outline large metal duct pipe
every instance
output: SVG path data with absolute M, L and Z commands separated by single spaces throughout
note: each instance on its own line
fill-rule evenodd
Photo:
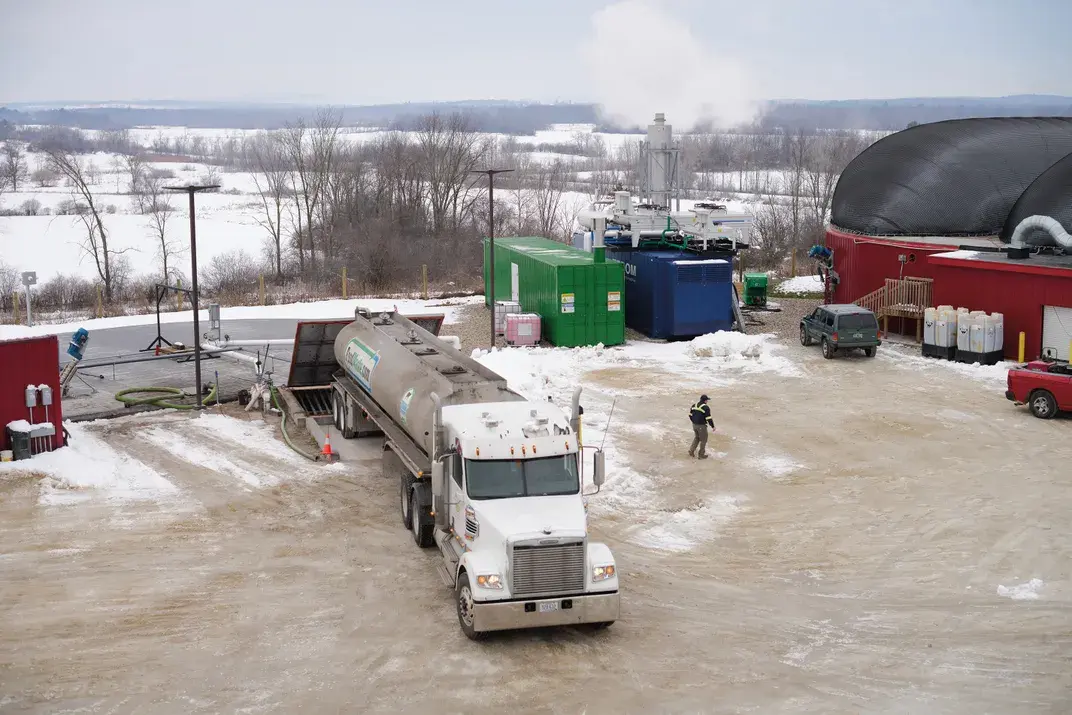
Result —
M 1057 220 L 1049 216 L 1033 215 L 1022 220 L 1015 228 L 1011 238 L 1010 245 L 1014 248 L 1024 248 L 1023 238 L 1026 232 L 1032 229 L 1039 229 L 1048 233 L 1057 244 L 1067 249 L 1072 249 L 1072 237 Z

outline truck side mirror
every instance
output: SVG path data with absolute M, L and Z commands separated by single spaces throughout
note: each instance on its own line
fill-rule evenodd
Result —
M 605 481 L 605 454 L 601 451 L 595 451 L 593 458 L 593 482 L 597 487 L 601 487 Z

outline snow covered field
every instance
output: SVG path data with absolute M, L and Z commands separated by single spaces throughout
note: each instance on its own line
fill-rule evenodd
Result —
M 762 712 L 1059 712 L 1066 700 L 1072 580 L 1069 552 L 1066 420 L 1038 421 L 1003 398 L 1004 367 L 953 366 L 886 345 L 874 359 L 846 356 L 828 362 L 815 351 L 769 336 L 722 333 L 680 343 L 633 342 L 609 348 L 475 350 L 473 355 L 529 398 L 567 405 L 575 385 L 583 386 L 583 441 L 608 451 L 608 482 L 588 503 L 592 537 L 612 546 L 623 578 L 623 618 L 604 633 L 571 630 L 506 634 L 480 646 L 459 635 L 450 594 L 398 521 L 397 484 L 381 474 L 377 440 L 358 441 L 364 457 L 329 468 L 302 461 L 278 441 L 272 425 L 220 415 L 155 414 L 76 426 L 71 449 L 34 462 L 35 475 L 11 464 L 0 468 L 0 653 L 5 682 L 19 683 L 4 704 L 51 711 L 292 712 L 315 702 L 321 709 L 396 712 L 467 709 L 477 694 L 519 712 L 539 703 L 548 712 L 709 712 L 713 686 L 726 709 Z M 706 463 L 689 459 L 687 410 L 702 391 L 710 395 L 716 424 Z
M 37 202 L 49 215 L 0 217 L 0 262 L 20 270 L 36 270 L 42 283 L 57 274 L 78 275 L 95 280 L 96 266 L 83 248 L 86 230 L 77 216 L 55 215 L 58 207 L 72 198 L 71 191 L 60 182 L 57 186 L 43 188 L 27 181 L 15 192 L 7 191 L 0 195 L 0 208 L 18 209 L 28 202 Z M 199 272 L 217 256 L 241 250 L 260 260 L 269 234 L 261 224 L 264 210 L 252 174 L 225 170 L 218 175 L 221 191 L 197 196 L 198 266 Z M 149 216 L 141 215 L 133 204 L 134 197 L 129 193 L 129 173 L 123 169 L 120 156 L 101 152 L 85 157 L 92 165 L 94 199 L 105 209 L 104 219 L 113 250 L 122 253 L 135 277 L 159 272 L 158 240 L 153 237 Z M 555 143 L 571 144 L 579 134 L 599 138 L 611 150 L 628 141 L 637 141 L 637 136 L 594 133 L 589 125 L 563 125 L 525 137 L 514 137 L 521 147 Z M 156 139 L 199 138 L 211 141 L 253 134 L 242 130 L 190 129 L 179 127 L 148 127 L 131 130 L 131 139 L 149 148 Z M 146 169 L 174 173 L 168 183 L 183 185 L 199 182 L 211 172 L 220 172 L 220 168 L 186 160 L 149 163 Z M 167 230 L 179 243 L 187 243 L 189 214 L 184 197 L 176 197 L 173 203 L 176 210 Z M 566 222 L 591 199 L 585 194 L 569 191 L 563 194 L 561 206 Z M 342 140 L 354 143 L 376 141 L 387 132 L 343 129 Z M 525 154 L 535 162 L 574 161 L 580 157 L 533 150 Z M 27 155 L 28 175 L 44 166 L 44 155 L 31 153 Z M 189 253 L 177 257 L 178 264 L 188 274 Z M 508 203 L 517 199 L 510 192 L 502 192 L 496 199 Z M 503 135 L 488 135 L 502 141 Z

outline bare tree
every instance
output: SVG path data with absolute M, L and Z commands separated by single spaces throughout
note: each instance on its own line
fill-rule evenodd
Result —
M 432 214 L 432 229 L 434 234 L 438 235 L 448 230 L 457 231 L 462 214 L 472 206 L 470 172 L 477 167 L 484 153 L 484 148 L 469 119 L 462 114 L 453 114 L 447 117 L 434 113 L 418 121 L 417 142 L 421 149 L 424 162 L 424 172 L 427 178 L 427 196 Z
M 134 153 L 124 157 L 127 172 L 129 179 L 129 193 L 133 195 L 140 195 L 142 182 L 147 172 L 146 160 L 144 155 L 140 153 Z
M 279 136 L 271 133 L 260 133 L 250 138 L 245 142 L 244 153 L 244 163 L 246 170 L 250 172 L 262 203 L 263 214 L 257 221 L 269 234 L 273 248 L 273 261 L 277 279 L 282 280 L 283 224 L 284 206 L 290 193 L 285 148 Z
M 286 154 L 291 166 L 297 216 L 297 235 L 300 266 L 304 272 L 304 254 L 302 224 L 303 213 L 311 269 L 316 272 L 316 253 L 315 226 L 321 206 L 324 189 L 334 161 L 342 115 L 330 110 L 319 110 L 312 128 L 307 127 L 303 119 L 288 125 L 282 136 Z
M 813 137 L 802 130 L 788 137 L 789 169 L 785 189 L 790 201 L 789 205 L 791 226 L 792 244 L 792 250 L 799 251 L 804 233 L 803 227 L 805 223 L 805 185 L 807 173 L 812 160 Z
M 149 217 L 149 225 L 156 247 L 157 254 L 161 261 L 163 283 L 170 283 L 173 267 L 169 265 L 174 257 L 182 251 L 182 244 L 169 236 L 167 231 L 170 220 L 175 210 L 172 201 L 172 194 L 164 189 L 164 179 L 150 173 L 142 178 L 142 191 L 139 195 L 142 213 Z
M 104 286 L 106 298 L 110 301 L 113 293 L 113 274 L 112 265 L 114 258 L 123 252 L 110 250 L 108 244 L 108 236 L 101 215 L 101 211 L 97 204 L 88 180 L 85 167 L 77 156 L 63 149 L 49 149 L 46 154 L 49 167 L 60 174 L 66 177 L 71 188 L 73 199 L 82 206 L 77 215 L 87 230 L 87 237 L 82 249 L 94 260 L 98 274 Z
M 540 235 L 550 238 L 561 238 L 566 230 L 562 199 L 567 169 L 561 161 L 557 160 L 550 164 L 539 167 L 533 174 L 531 195 L 535 225 Z
M 29 172 L 26 157 L 26 148 L 23 142 L 10 140 L 5 142 L 0 157 L 0 183 L 6 182 L 12 192 L 18 192 L 20 185 L 28 180 Z

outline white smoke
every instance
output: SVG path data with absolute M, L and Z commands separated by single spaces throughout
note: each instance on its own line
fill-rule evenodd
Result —
M 759 108 L 747 72 L 738 61 L 718 54 L 719 33 L 714 26 L 706 33 L 672 16 L 654 0 L 625 0 L 608 5 L 592 15 L 592 34 L 587 36 L 582 52 L 596 101 L 601 105 L 605 116 L 620 123 L 635 126 L 647 126 L 657 112 L 665 113 L 668 123 L 685 130 L 708 121 L 718 127 L 731 127 L 754 118 Z

